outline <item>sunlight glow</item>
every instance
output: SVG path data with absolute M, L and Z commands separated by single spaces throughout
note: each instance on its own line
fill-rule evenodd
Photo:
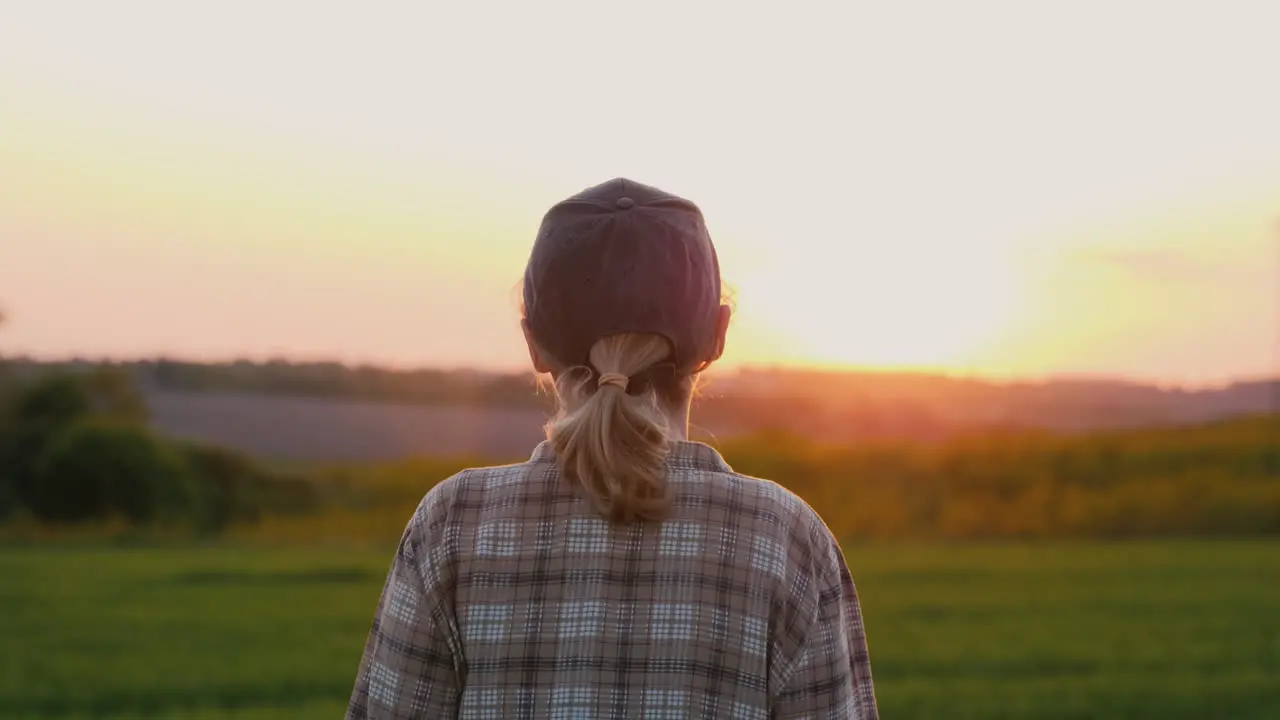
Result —
M 600 180 L 623 174 L 693 198 L 703 205 L 740 306 L 727 363 L 940 368 L 980 373 L 1108 372 L 1193 381 L 1278 370 L 1275 219 L 1280 213 L 1280 108 L 1268 91 L 1280 52 L 1271 34 L 1278 14 L 1262 4 L 1228 13 L 1211 4 L 1072 4 L 1052 8 L 995 2 L 930 6 L 930 23 L 894 4 L 802 5 L 786 16 L 716 3 L 631 10 L 557 2 L 506 6 L 501 14 L 461 3 L 379 9 L 270 3 L 254 6 L 122 3 L 23 3 L 0 28 L 0 297 L 11 318 L 2 337 L 6 351 L 64 354 L 317 357 L 386 363 L 521 367 L 524 357 L 507 290 L 521 272 L 540 214 L 550 203 Z

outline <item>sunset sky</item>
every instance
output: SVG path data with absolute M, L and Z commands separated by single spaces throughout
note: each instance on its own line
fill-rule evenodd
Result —
M 513 292 L 542 213 L 554 201 L 605 179 L 622 175 L 690 197 L 703 207 L 738 306 L 727 363 L 922 368 L 1001 377 L 1089 373 L 1198 384 L 1280 372 L 1280 17 L 1272 2 L 907 3 L 644 3 L 11 3 L 0 14 L 0 304 L 9 320 L 0 331 L 0 353 L 211 359 L 281 356 L 411 366 L 524 367 Z

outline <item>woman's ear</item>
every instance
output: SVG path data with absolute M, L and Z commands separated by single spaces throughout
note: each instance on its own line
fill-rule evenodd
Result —
M 729 305 L 720 305 L 717 322 L 714 353 L 710 360 L 715 361 L 721 358 L 725 349 L 728 326 L 729 326 L 732 312 Z
M 542 352 L 538 347 L 532 336 L 527 320 L 522 319 L 521 325 L 528 349 L 531 362 L 536 373 L 552 373 L 552 366 L 545 359 Z

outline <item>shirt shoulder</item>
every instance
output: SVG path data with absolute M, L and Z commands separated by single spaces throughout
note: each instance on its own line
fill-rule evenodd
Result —
M 697 487 L 702 487 L 711 493 L 735 498 L 747 511 L 760 518 L 801 533 L 822 535 L 829 534 L 825 521 L 803 498 L 778 482 L 733 471 L 718 471 L 700 470 L 689 477 L 679 479 L 677 483 L 692 492 Z
M 430 535 L 436 542 L 445 538 L 439 537 L 447 528 L 478 521 L 483 514 L 513 503 L 517 496 L 523 495 L 526 483 L 541 465 L 537 463 L 526 462 L 515 464 L 469 468 L 460 471 L 439 482 L 425 493 L 410 522 L 409 532 Z M 505 496 L 512 502 L 502 502 Z
M 706 517 L 705 507 L 715 507 L 721 512 L 710 514 L 735 527 L 730 540 L 747 552 L 750 568 L 775 576 L 789 591 L 805 589 L 817 577 L 838 573 L 843 564 L 843 557 L 836 539 L 820 515 L 802 497 L 775 481 L 726 470 L 701 470 L 682 478 L 675 478 L 677 503 L 693 516 Z

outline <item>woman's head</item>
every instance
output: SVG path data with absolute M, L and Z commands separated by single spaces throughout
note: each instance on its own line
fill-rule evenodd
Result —
M 524 330 L 536 370 L 554 375 L 561 409 L 547 429 L 564 473 L 602 513 L 619 522 L 659 518 L 666 510 L 665 458 L 670 440 L 684 436 L 684 428 L 673 426 L 687 409 L 695 375 L 721 356 L 730 312 L 723 304 L 718 260 L 699 208 L 687 200 L 629 180 L 617 179 L 586 190 L 556 205 L 544 216 L 523 281 Z

